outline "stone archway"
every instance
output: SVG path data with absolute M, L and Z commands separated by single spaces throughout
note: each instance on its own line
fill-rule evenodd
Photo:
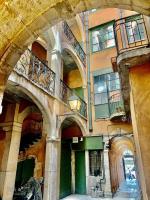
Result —
M 125 151 L 129 151 L 133 153 L 132 154 L 135 158 L 135 149 L 133 141 L 133 138 L 132 138 L 125 136 L 115 136 L 117 137 L 113 137 L 110 141 L 110 148 L 109 152 L 110 166 L 111 182 L 112 192 L 115 193 L 119 187 L 120 185 L 124 180 L 125 179 L 124 174 L 123 156 Z
M 48 0 L 35 2 L 32 1 L 28 2 L 21 1 L 17 2 L 15 0 L 11 1 L 2 1 L 0 6 L 1 10 L 1 17 L 0 17 L 3 22 L 0 27 L 1 31 L 0 42 L 0 47 L 1 67 L 5 65 L 5 68 L 7 65 L 13 67 L 17 61 L 17 54 L 19 58 L 20 52 L 23 50 L 39 36 L 42 31 L 46 29 L 50 25 L 52 25 L 61 20 L 67 18 L 75 16 L 75 14 L 80 12 L 94 8 L 118 7 L 119 8 L 137 11 L 142 13 L 146 15 L 150 15 L 149 7 L 150 8 L 149 3 L 145 0 L 140 1 L 138 0 L 134 0 L 127 2 L 126 0 L 108 1 L 104 0 L 104 1 L 95 0 L 81 1 L 82 0 L 75 1 L 57 0 L 53 1 L 53 0 L 49 2 Z M 15 57 L 12 56 L 15 54 Z
M 85 161 L 85 152 L 84 148 L 79 147 L 83 144 L 83 127 L 84 127 L 82 123 L 73 117 L 72 117 L 67 116 L 63 121 L 61 125 L 61 146 L 60 167 L 60 189 L 59 196 L 60 194 L 60 199 L 65 197 L 73 193 L 80 194 L 85 194 L 86 192 L 86 182 Z

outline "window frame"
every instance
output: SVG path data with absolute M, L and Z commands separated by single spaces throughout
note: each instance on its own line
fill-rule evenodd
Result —
M 94 53 L 99 52 L 112 48 L 116 47 L 115 33 L 114 28 L 115 20 L 114 20 L 107 22 L 103 24 L 97 26 L 90 29 L 90 40 L 91 52 Z M 95 30 L 96 31 L 103 29 L 105 27 L 109 27 L 107 26 L 112 25 L 113 32 L 111 33 L 113 33 L 113 37 L 112 39 L 108 39 L 102 42 L 103 44 L 108 41 L 113 39 L 114 41 L 114 45 L 109 47 L 104 48 L 94 51 L 93 49 L 93 45 L 100 44 L 98 43 L 93 43 L 93 38 L 92 34 Z M 108 31 L 107 33 L 109 33 Z
M 116 91 L 120 92 L 120 96 L 121 94 L 121 87 L 120 78 L 118 73 L 116 72 L 108 72 L 110 73 L 106 73 L 93 76 L 93 89 L 94 93 L 93 91 L 94 97 L 94 107 L 99 106 L 109 105 L 108 106 L 108 116 L 104 117 L 96 117 L 96 112 L 95 114 L 95 118 L 96 120 L 101 119 L 105 119 L 110 118 L 111 114 L 110 109 L 110 96 L 111 92 L 115 92 Z M 95 77 L 99 77 L 101 76 L 105 76 L 106 88 L 107 92 L 102 92 L 98 93 L 96 92 L 95 94 L 95 80 L 94 82 Z M 103 103 L 95 104 L 95 95 L 99 94 L 103 94 L 101 93 L 106 93 L 107 95 L 107 103 Z M 119 80 L 119 85 L 120 87 L 117 89 L 109 90 L 109 85 L 108 83 L 113 80 Z M 117 73 L 117 77 L 112 79 L 108 80 L 108 75 L 110 74 L 114 74 Z
M 136 14 L 138 15 L 133 15 L 126 18 L 125 21 L 125 26 L 127 37 L 128 43 L 129 45 L 132 44 L 144 41 L 146 39 L 145 32 L 145 27 L 143 23 L 145 22 L 139 22 L 138 24 L 138 19 L 139 21 L 144 19 L 141 17 L 141 14 Z M 136 22 L 136 29 L 138 29 L 138 34 L 140 38 L 140 39 L 137 38 L 136 40 L 135 35 L 136 34 L 132 33 L 132 36 L 129 32 L 130 29 L 133 33 L 132 22 Z M 142 30 L 143 28 L 142 33 L 140 30 L 140 26 L 139 28 L 140 23 L 142 26 Z M 127 25 L 127 23 L 131 23 L 131 25 Z M 141 33 L 143 34 L 143 37 L 141 37 Z M 132 37 L 133 39 L 133 41 L 129 41 L 131 40 Z M 132 28 L 127 28 L 130 27 Z
M 102 177 L 103 175 L 103 150 L 97 149 L 92 149 L 94 150 L 90 150 L 88 151 L 89 159 L 89 176 L 94 176 L 94 177 L 98 176 Z M 94 152 L 98 152 L 98 155 L 96 156 L 99 156 L 98 161 L 96 166 L 92 166 L 94 165 L 92 162 L 92 156 L 90 154 L 93 152 L 94 155 Z M 99 169 L 99 174 L 97 173 L 98 174 L 93 174 L 96 173 L 95 170 L 98 171 Z M 99 164 L 100 161 L 100 166 Z M 94 172 L 93 170 L 94 167 Z

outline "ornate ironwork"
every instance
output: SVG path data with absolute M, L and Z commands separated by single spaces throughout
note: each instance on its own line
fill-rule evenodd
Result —
M 34 84 L 36 85 L 45 91 L 53 95 L 55 91 L 55 74 L 47 65 L 47 64 L 42 61 L 36 56 L 33 53 L 33 52 L 28 49 L 24 53 L 20 58 L 15 67 L 15 71 L 20 74 L 27 78 L 29 80 Z
M 84 67 L 86 67 L 86 55 L 83 49 L 80 44 L 77 40 L 70 28 L 68 24 L 66 23 L 68 22 L 64 22 L 63 24 L 64 32 L 69 41 L 70 44 L 72 45 L 76 52 L 78 56 L 82 63 L 83 63 Z
M 144 19 L 142 15 L 136 15 L 134 16 L 128 17 L 117 20 L 116 21 L 114 25 L 114 29 L 115 35 L 116 45 L 118 54 L 122 53 L 126 51 L 132 50 L 138 48 L 146 46 L 149 46 L 149 40 L 147 31 Z
M 80 108 L 81 109 L 77 111 L 82 115 L 82 116 L 87 117 L 87 106 L 86 102 L 75 93 L 75 91 L 74 91 L 70 88 L 61 80 L 60 81 L 60 97 L 61 99 L 64 103 L 69 105 L 69 98 L 72 96 L 76 96 L 79 100 L 81 104 Z
M 115 117 L 121 116 L 125 116 L 125 112 L 124 108 L 123 99 L 121 93 L 121 91 L 117 91 L 119 92 L 115 92 L 114 95 L 113 93 L 109 99 L 109 103 L 110 117 L 111 119 Z

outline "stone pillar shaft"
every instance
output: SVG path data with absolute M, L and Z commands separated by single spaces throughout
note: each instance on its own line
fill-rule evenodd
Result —
M 0 178 L 1 182 L 0 187 L 0 194 L 4 200 L 12 200 L 14 191 L 16 174 L 18 158 L 19 149 L 21 136 L 22 124 L 15 122 L 14 123 L 13 121 L 12 126 L 7 126 L 3 127 L 3 130 L 5 130 L 6 134 L 5 148 L 2 160 L 2 164 L 0 174 Z
M 109 159 L 108 150 L 106 149 L 104 149 L 104 164 L 105 176 L 105 180 L 104 193 L 105 197 L 112 197 L 111 187 L 110 174 Z
M 58 200 L 59 198 L 59 185 L 60 167 L 60 142 L 58 141 L 48 140 L 46 146 L 46 153 L 45 166 L 45 170 L 44 187 L 44 195 L 43 200 Z

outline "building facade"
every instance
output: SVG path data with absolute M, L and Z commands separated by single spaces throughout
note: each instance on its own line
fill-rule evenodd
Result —
M 93 10 L 79 14 L 69 20 L 58 23 L 41 32 L 38 38 L 14 58 L 18 61 L 13 67 L 14 69 L 9 76 L 7 84 L 1 89 L 5 88 L 2 100 L 2 111 L 0 117 L 0 170 L 0 197 L 5 200 L 13 199 L 22 185 L 26 184 L 31 177 L 42 182 L 41 187 L 43 198 L 53 200 L 63 198 L 71 194 L 87 194 L 93 197 L 113 197 L 120 185 L 128 176 L 127 170 L 129 161 L 133 163 L 132 167 L 136 165 L 136 176 L 140 186 L 138 195 L 147 200 L 150 196 L 149 185 L 149 163 L 148 146 L 149 138 L 148 134 L 149 122 L 148 108 L 149 98 L 149 72 L 150 54 L 149 43 L 150 31 L 149 18 L 138 13 L 117 8 L 106 8 L 108 9 Z M 5 77 L 1 77 L 1 81 L 5 83 Z

